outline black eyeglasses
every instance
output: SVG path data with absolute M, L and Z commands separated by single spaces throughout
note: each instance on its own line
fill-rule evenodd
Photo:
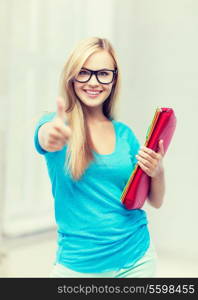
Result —
M 75 81 L 82 83 L 88 82 L 91 78 L 93 74 L 95 75 L 98 82 L 102 84 L 108 84 L 112 83 L 114 79 L 117 74 L 117 69 L 113 70 L 105 69 L 98 70 L 96 71 L 85 68 L 82 68 L 76 77 L 75 76 Z

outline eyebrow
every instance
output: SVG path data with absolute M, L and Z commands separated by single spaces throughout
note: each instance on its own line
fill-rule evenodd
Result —
M 102 69 L 94 70 L 83 67 L 80 69 L 84 69 L 90 71 L 100 71 L 107 70 L 111 70 L 111 71 L 115 69 L 102 68 L 104 69 Z

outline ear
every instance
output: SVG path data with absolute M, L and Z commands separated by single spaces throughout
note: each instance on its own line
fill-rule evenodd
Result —
M 113 86 L 115 86 L 117 81 L 117 78 L 118 74 L 116 72 L 116 74 L 113 81 Z
M 112 83 L 112 88 L 114 88 L 116 84 L 117 80 L 117 77 L 115 76 Z
M 71 82 L 74 93 L 75 93 L 75 83 L 73 79 L 72 82 Z

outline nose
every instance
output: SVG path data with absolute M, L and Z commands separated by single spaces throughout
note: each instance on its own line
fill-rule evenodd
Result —
M 99 83 L 98 82 L 95 74 L 92 74 L 92 75 L 89 81 L 88 80 L 88 84 L 93 85 L 98 85 Z

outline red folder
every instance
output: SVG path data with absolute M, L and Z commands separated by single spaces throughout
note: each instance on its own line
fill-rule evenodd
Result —
M 160 139 L 162 138 L 165 154 L 167 150 L 175 130 L 176 126 L 176 117 L 173 108 L 157 108 L 154 117 L 150 126 L 147 133 L 145 144 L 145 146 L 155 151 L 159 150 L 158 149 L 158 144 Z M 127 209 L 138 209 L 142 207 L 149 193 L 150 185 L 151 181 L 151 177 L 146 174 L 140 167 L 137 163 L 125 187 L 121 196 L 121 200 Z

